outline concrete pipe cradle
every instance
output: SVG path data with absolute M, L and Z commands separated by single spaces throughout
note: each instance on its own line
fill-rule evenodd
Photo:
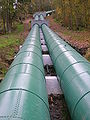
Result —
M 90 62 L 89 62 L 83 57 L 75 50 L 62 39 L 56 34 L 47 26 L 43 24 L 42 27 L 43 32 L 47 45 L 51 57 L 54 65 L 54 67 L 58 76 L 59 76 L 59 81 L 65 97 L 66 102 L 68 106 L 71 116 L 72 120 L 90 120 Z
M 46 87 L 44 75 L 44 71 L 42 57 L 42 52 L 41 48 L 39 27 L 38 25 L 34 25 L 31 31 L 25 41 L 23 45 L 10 67 L 4 79 L 0 85 L 0 120 L 50 120 L 49 110 L 47 93 L 46 91 Z

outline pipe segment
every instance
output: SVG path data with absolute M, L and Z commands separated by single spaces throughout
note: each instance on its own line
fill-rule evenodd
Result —
M 39 16 L 37 14 L 35 17 L 35 20 L 39 20 Z
M 46 86 L 44 72 L 42 56 L 42 53 L 40 41 L 40 34 L 39 27 L 38 25 L 34 25 L 25 42 L 24 43 L 23 47 L 20 50 L 15 59 L 11 65 L 4 79 L 0 85 L 0 120 L 50 120 L 49 110 L 48 99 L 46 90 Z M 33 46 L 32 44 L 33 41 Z M 32 37 L 33 35 L 33 39 Z
M 44 20 L 44 18 L 42 14 L 40 16 L 40 20 Z
M 54 65 L 54 67 L 58 76 L 59 76 L 59 81 L 65 97 L 66 102 L 68 106 L 71 116 L 72 120 L 90 120 L 90 62 L 89 62 L 83 57 L 75 50 L 62 39 L 47 26 L 46 25 L 42 25 L 42 29 L 45 39 L 50 55 Z

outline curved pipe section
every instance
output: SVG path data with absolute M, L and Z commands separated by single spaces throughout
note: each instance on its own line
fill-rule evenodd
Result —
M 5 78 L 0 85 L 0 120 L 50 120 L 49 112 L 48 99 L 46 89 L 44 74 L 43 64 L 42 57 L 42 53 L 40 41 L 40 36 L 39 27 L 38 25 L 34 25 L 34 26 L 26 39 L 23 45 L 23 46 L 17 55 L 15 59 L 11 65 L 5 77 Z
M 59 81 L 65 97 L 65 99 L 67 103 L 71 116 L 73 120 L 90 120 L 90 63 L 76 51 L 64 41 L 48 27 L 46 25 L 42 25 L 42 28 L 43 32 L 47 45 L 47 46 L 49 50 L 50 55 L 52 59 L 56 72 L 60 79 Z
M 39 21 L 39 16 L 37 14 L 34 19 L 37 21 L 38 19 Z
M 40 16 L 40 20 L 44 20 L 44 18 L 42 14 Z

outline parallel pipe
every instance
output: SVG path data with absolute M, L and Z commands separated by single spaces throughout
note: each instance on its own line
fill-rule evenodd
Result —
M 42 14 L 40 16 L 40 20 L 44 20 L 44 18 Z
M 15 59 L 11 65 L 5 77 L 5 78 L 0 85 L 0 120 L 50 120 L 49 112 L 48 99 L 46 90 L 46 86 L 45 82 L 43 65 L 42 56 L 42 52 L 40 42 L 40 34 L 39 27 L 38 25 L 34 25 L 31 31 L 25 41 L 25 42 L 22 47 L 18 54 L 17 54 Z
M 44 35 L 49 51 L 51 57 L 55 68 L 56 72 L 60 79 L 59 81 L 65 97 L 66 102 L 68 106 L 71 116 L 72 119 L 75 120 L 90 120 L 90 63 L 75 50 L 64 41 L 48 27 L 46 25 L 42 25 L 42 28 Z
M 39 20 L 39 16 L 37 14 L 34 19 L 37 20 Z

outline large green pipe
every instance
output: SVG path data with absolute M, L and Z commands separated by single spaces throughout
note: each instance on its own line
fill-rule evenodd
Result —
M 37 14 L 34 19 L 37 20 L 39 20 L 39 16 Z
M 46 90 L 46 86 L 45 82 L 43 65 L 42 56 L 42 52 L 40 42 L 40 36 L 39 27 L 38 25 L 34 25 L 31 31 L 25 41 L 25 42 L 22 47 L 18 54 L 17 54 L 15 59 L 11 65 L 5 77 L 5 78 L 0 85 L 0 120 L 50 120 L 49 112 L 48 99 Z
M 44 20 L 44 18 L 42 14 L 40 16 L 40 20 Z
M 90 120 L 90 63 L 76 51 L 64 41 L 48 27 L 46 25 L 42 25 L 42 28 L 44 35 L 49 51 L 51 57 L 55 68 L 56 72 L 60 79 L 59 81 L 65 97 L 65 99 L 67 103 L 71 116 L 73 120 Z

